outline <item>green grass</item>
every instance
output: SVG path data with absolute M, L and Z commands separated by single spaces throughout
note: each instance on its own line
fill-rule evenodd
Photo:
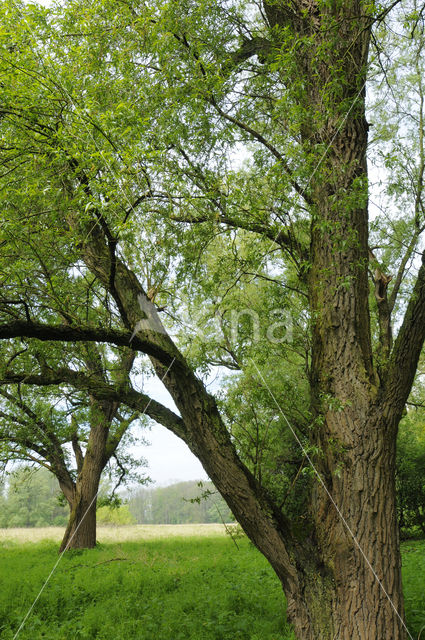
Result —
M 420 541 L 410 541 L 402 544 L 403 577 L 406 613 L 407 625 L 412 634 L 417 638 L 422 629 L 421 639 L 425 640 L 425 540 Z
M 230 539 L 215 537 L 152 541 L 102 545 L 96 550 L 66 553 L 19 635 L 19 640 L 44 638 L 54 640 L 111 639 L 166 640 L 292 640 L 292 635 L 284 619 L 284 601 L 279 583 L 265 559 L 245 540 L 238 541 L 238 552 Z M 0 549 L 0 638 L 10 640 L 57 559 L 57 545 L 50 543 L 15 546 L 4 542 Z
M 93 550 L 65 554 L 19 635 L 19 640 L 35 640 L 42 638 L 53 640 L 125 640 L 293 640 L 293 636 L 285 620 L 284 601 L 279 583 L 267 562 L 246 540 L 239 540 L 239 552 L 230 539 L 217 537 L 204 538 L 165 539 L 101 545 Z M 3 640 L 11 640 L 58 558 L 57 545 L 51 542 L 32 544 L 18 544 L 3 541 L 0 545 L 0 636 Z M 410 542 L 403 545 L 403 569 L 407 618 L 410 631 L 416 638 L 425 620 L 425 542 Z

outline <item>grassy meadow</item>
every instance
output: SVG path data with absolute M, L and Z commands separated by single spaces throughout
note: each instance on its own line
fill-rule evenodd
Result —
M 198 525 L 156 526 L 100 528 L 98 546 L 95 550 L 67 552 L 62 558 L 19 635 L 19 640 L 81 640 L 85 639 L 144 640 L 293 640 L 293 635 L 285 620 L 284 601 L 279 583 L 267 562 L 246 539 L 237 539 L 238 549 L 220 525 Z M 62 530 L 33 530 L 0 530 L 0 637 L 4 640 L 13 639 L 24 617 L 58 559 L 57 544 Z M 425 542 L 409 542 L 403 546 L 403 556 L 406 602 L 410 631 L 417 637 L 425 620 Z
M 97 539 L 99 543 L 119 542 L 165 538 L 196 537 L 205 537 L 222 536 L 226 534 L 226 528 L 221 524 L 180 524 L 176 525 L 136 525 L 114 526 L 97 526 Z M 39 528 L 14 528 L 0 529 L 0 543 L 8 541 L 17 543 L 38 542 L 49 540 L 60 543 L 64 534 L 64 527 L 41 527 Z M 228 525 L 231 530 L 233 525 Z

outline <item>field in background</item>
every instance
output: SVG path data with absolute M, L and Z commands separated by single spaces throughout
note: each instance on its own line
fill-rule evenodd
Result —
M 221 536 L 226 535 L 226 530 L 223 524 L 183 524 L 179 525 L 134 525 L 112 526 L 97 526 L 97 538 L 99 543 L 132 541 L 174 537 L 207 536 Z M 0 529 L 0 542 L 5 541 L 14 542 L 18 544 L 32 542 L 37 543 L 46 540 L 60 542 L 64 534 L 64 527 L 43 527 L 41 528 L 16 528 Z M 230 529 L 236 525 L 230 524 Z

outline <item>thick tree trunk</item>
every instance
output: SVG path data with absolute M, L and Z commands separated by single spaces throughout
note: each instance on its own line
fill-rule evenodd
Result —
M 404 640 L 399 544 L 395 508 L 395 441 L 401 406 L 385 404 L 385 384 L 377 377 L 373 363 L 369 322 L 367 177 L 366 170 L 367 125 L 365 118 L 364 91 L 370 24 L 366 9 L 360 2 L 344 3 L 300 3 L 299 12 L 280 1 L 264 5 L 271 27 L 291 28 L 298 47 L 294 97 L 306 114 L 301 133 L 306 155 L 312 163 L 308 199 L 311 209 L 311 261 L 308 279 L 313 341 L 311 374 L 312 410 L 317 419 L 312 430 L 312 443 L 320 452 L 315 463 L 324 485 L 316 479 L 310 503 L 310 525 L 299 540 L 274 504 L 239 459 L 214 402 L 160 325 L 160 319 L 142 324 L 143 337 L 174 357 L 172 366 L 152 358 L 157 373 L 176 402 L 185 426 L 185 439 L 253 542 L 271 563 L 283 586 L 288 602 L 287 614 L 301 640 Z M 136 299 L 144 293 L 135 275 L 118 258 L 112 263 L 105 233 L 99 226 L 90 225 L 83 250 L 85 262 L 113 294 L 127 326 L 139 327 L 140 309 Z
M 106 448 L 110 423 L 118 405 L 114 402 L 97 400 L 92 397 L 91 416 L 90 421 L 91 425 L 89 439 L 84 457 L 80 452 L 78 467 L 78 474 L 75 489 L 70 496 L 65 493 L 70 507 L 70 517 L 60 548 L 60 552 L 68 549 L 87 548 L 93 548 L 96 544 L 96 506 L 101 474 L 109 457 Z
M 70 507 L 70 515 L 68 523 L 59 551 L 61 552 L 68 549 L 89 548 L 95 547 L 96 543 L 96 506 L 100 477 L 98 469 L 94 468 L 88 469 L 86 468 L 85 472 L 80 474 L 77 480 L 75 491 Z
M 400 552 L 395 505 L 394 469 L 395 461 L 394 438 L 390 437 L 389 428 L 377 410 L 370 414 L 366 426 L 371 436 L 360 438 L 354 448 L 347 451 L 342 465 L 340 455 L 333 447 L 326 447 L 326 466 L 335 470 L 331 475 L 325 474 L 323 466 L 320 470 L 335 504 L 331 500 L 321 485 L 317 483 L 312 500 L 311 510 L 313 522 L 311 534 L 299 541 L 293 540 L 286 528 L 286 523 L 275 514 L 252 481 L 251 487 L 246 472 L 234 459 L 229 445 L 228 456 L 224 456 L 223 440 L 219 451 L 212 441 L 206 457 L 204 444 L 200 453 L 197 443 L 192 442 L 192 449 L 203 462 L 208 473 L 232 509 L 247 534 L 269 561 L 280 579 L 288 601 L 287 614 L 300 640 L 366 640 L 404 639 Z M 348 417 L 340 413 L 335 417 L 339 425 L 355 433 L 357 428 Z M 200 424 L 199 438 L 204 438 Z
M 305 149 L 313 160 L 308 196 L 312 203 L 311 242 L 311 263 L 308 282 L 313 335 L 311 377 L 312 411 L 317 418 L 311 442 L 320 452 L 315 462 L 321 480 L 316 479 L 310 504 L 312 524 L 308 557 L 298 559 L 298 593 L 286 593 L 295 604 L 290 616 L 299 638 L 305 640 L 377 640 L 405 638 L 399 543 L 395 499 L 395 445 L 400 408 L 385 403 L 385 380 L 378 378 L 373 364 L 369 318 L 367 177 L 366 156 L 368 127 L 365 119 L 364 92 L 370 25 L 366 7 L 360 2 L 330 4 L 306 2 L 297 14 L 286 11 L 284 3 L 264 3 L 271 26 L 290 27 L 296 36 L 310 36 L 308 45 L 299 56 L 295 82 L 304 76 L 305 93 L 300 100 L 306 114 L 301 133 Z M 389 355 L 381 354 L 382 362 Z
M 381 416 L 372 414 L 367 424 L 368 437 L 359 438 L 353 448 L 347 450 L 337 474 L 335 464 L 338 454 L 328 447 L 326 451 L 328 475 L 324 474 L 324 464 L 321 470 L 329 495 L 318 482 L 312 501 L 312 513 L 314 520 L 315 549 L 312 555 L 311 570 L 305 562 L 300 576 L 301 592 L 296 598 L 308 612 L 309 628 L 299 624 L 300 616 L 295 614 L 293 621 L 299 639 L 360 640 L 371 638 L 378 640 L 405 638 L 405 629 L 401 620 L 404 614 L 401 579 L 401 568 L 398 529 L 396 514 L 394 476 L 395 457 L 394 440 L 388 433 L 388 426 Z M 338 415 L 340 434 L 343 422 L 355 437 L 357 427 L 346 416 Z M 330 475 L 331 467 L 335 471 Z
M 401 581 L 399 544 L 395 499 L 395 445 L 399 414 L 398 409 L 383 404 L 384 381 L 378 379 L 373 365 L 369 319 L 367 178 L 366 157 L 368 127 L 365 119 L 364 92 L 370 23 L 352 19 L 366 11 L 361 3 L 353 2 L 323 9 L 324 13 L 311 16 L 309 26 L 319 47 L 301 63 L 301 72 L 306 75 L 306 108 L 313 114 L 302 133 L 305 146 L 317 159 L 310 183 L 310 197 L 313 201 L 311 232 L 311 263 L 309 287 L 313 339 L 311 377 L 312 409 L 317 418 L 312 442 L 320 452 L 315 462 L 321 480 L 316 481 L 311 500 L 312 538 L 315 549 L 312 568 L 305 561 L 300 572 L 301 593 L 296 598 L 307 611 L 309 629 L 299 624 L 300 616 L 296 615 L 293 620 L 299 638 L 331 640 L 402 639 L 406 636 L 401 620 L 404 615 Z M 319 52 L 323 38 L 329 45 L 326 56 Z

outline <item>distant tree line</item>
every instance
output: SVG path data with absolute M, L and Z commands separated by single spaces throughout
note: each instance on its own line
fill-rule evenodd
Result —
M 233 518 L 226 504 L 210 482 L 200 483 L 193 481 L 181 482 L 165 487 L 139 488 L 132 491 L 114 506 L 110 506 L 102 497 L 105 492 L 101 491 L 98 503 L 97 520 L 99 524 L 123 525 L 128 524 L 172 524 L 230 522 Z M 45 469 L 41 468 L 37 470 L 21 467 L 8 477 L 8 481 L 0 485 L 0 528 L 23 527 L 66 526 L 69 515 L 69 508 L 64 502 L 56 478 Z
M 109 499 L 110 489 L 109 483 L 104 479 L 100 490 L 97 512 L 98 524 L 122 525 L 131 524 L 173 524 L 230 522 L 233 517 L 228 507 L 211 482 L 185 481 L 162 487 L 137 487 L 111 504 Z M 21 467 L 8 477 L 8 481 L 0 484 L 0 528 L 25 527 L 66 526 L 69 515 L 69 509 L 64 500 L 55 477 L 44 468 L 32 469 Z M 418 426 L 418 418 L 411 412 L 404 420 L 399 436 L 397 468 L 397 508 L 401 538 L 425 536 L 425 456 L 423 442 L 425 427 Z
M 128 503 L 130 512 L 138 524 L 170 524 L 231 522 L 233 517 L 228 507 L 211 482 L 199 483 L 195 481 L 186 481 L 164 487 L 142 488 L 138 489 L 131 494 Z

